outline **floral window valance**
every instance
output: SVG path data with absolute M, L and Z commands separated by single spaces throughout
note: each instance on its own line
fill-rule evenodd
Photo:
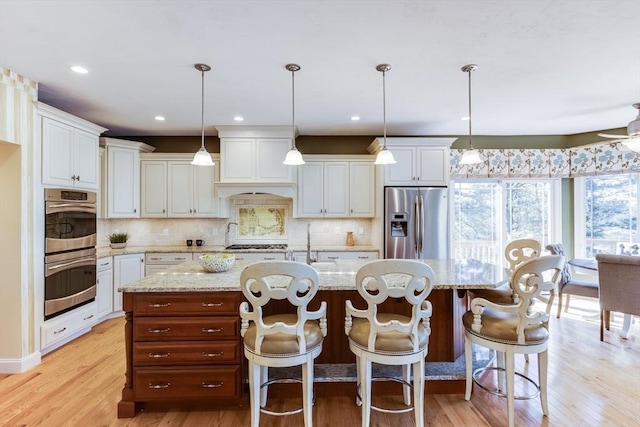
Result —
M 630 172 L 640 172 L 640 153 L 627 150 L 621 150 L 619 143 L 606 143 L 596 146 L 577 147 L 564 149 L 479 149 L 480 157 L 486 161 L 475 165 L 460 165 L 459 161 L 465 150 L 461 149 L 450 149 L 450 179 L 479 178 L 561 178 Z

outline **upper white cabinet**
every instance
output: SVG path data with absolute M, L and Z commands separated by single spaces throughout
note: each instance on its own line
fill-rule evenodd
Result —
M 291 128 L 283 126 L 248 127 L 222 126 L 217 128 L 219 133 L 220 143 L 220 182 L 225 183 L 290 183 L 294 181 L 294 168 L 282 163 L 291 146 Z
M 100 138 L 100 145 L 106 148 L 106 181 L 102 181 L 103 201 L 106 207 L 107 218 L 133 218 L 140 217 L 140 152 L 151 152 L 155 148 L 140 142 L 123 140 L 111 138 Z
M 387 138 L 387 148 L 392 152 L 397 164 L 386 165 L 381 167 L 384 176 L 383 180 L 384 186 L 447 186 L 449 182 L 449 150 L 451 145 L 456 138 Z M 376 153 L 382 148 L 382 138 L 377 138 L 369 147 L 369 152 Z
M 41 103 L 38 106 L 38 113 L 41 119 L 42 157 L 42 182 L 45 185 L 82 189 L 98 191 L 100 179 L 98 137 L 106 129 Z
M 214 182 L 218 180 L 218 160 L 217 155 L 213 155 L 216 165 L 211 167 L 190 165 L 192 154 L 158 153 L 158 154 L 141 154 L 141 217 L 174 217 L 179 218 L 228 216 L 227 203 L 216 196 Z
M 367 156 L 367 160 L 358 159 L 341 156 L 306 156 L 306 163 L 298 167 L 298 186 L 295 217 L 374 217 L 374 174 L 373 159 Z M 332 160 L 337 158 L 345 159 L 344 161 Z

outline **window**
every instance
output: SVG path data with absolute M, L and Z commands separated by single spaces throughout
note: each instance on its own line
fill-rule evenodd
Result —
M 621 253 L 621 249 L 628 250 L 628 243 L 640 243 L 640 237 L 638 226 L 638 219 L 640 211 L 640 173 L 629 173 L 628 174 L 608 175 L 576 178 L 574 182 L 575 218 L 575 256 L 581 258 L 594 258 L 596 253 Z
M 473 258 L 503 266 L 503 250 L 507 242 L 519 238 L 533 238 L 539 240 L 543 248 L 552 241 L 558 241 L 560 215 L 552 215 L 555 206 L 560 206 L 559 180 L 528 180 L 508 180 L 460 181 L 453 184 L 454 223 L 453 248 L 455 258 Z

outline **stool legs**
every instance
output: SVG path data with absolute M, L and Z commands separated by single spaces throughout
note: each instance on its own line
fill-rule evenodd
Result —
M 407 384 L 403 385 L 403 394 L 404 402 L 407 406 L 411 405 L 411 397 L 410 393 L 411 389 Z M 402 369 L 403 373 L 403 381 L 408 384 L 410 383 L 411 371 L 411 365 L 403 365 Z
M 371 361 L 365 358 L 364 360 L 360 360 L 360 387 L 362 403 L 362 427 L 369 427 L 370 423 L 371 405 L 371 388 L 372 368 Z
M 471 396 L 473 380 L 472 379 L 472 344 L 470 340 L 465 337 L 465 363 L 466 379 L 465 400 L 469 401 Z
M 313 404 L 312 400 L 313 392 L 313 383 L 314 379 L 313 368 L 313 361 L 310 361 L 302 365 L 303 399 L 303 403 L 304 423 L 305 427 L 312 427 L 313 423 L 312 410 Z
M 507 403 L 508 419 L 508 423 L 509 427 L 514 427 L 515 425 L 514 403 L 515 399 L 514 397 L 515 379 L 515 370 L 514 353 L 510 351 L 505 352 L 506 372 Z
M 260 407 L 265 407 L 267 402 L 268 388 L 269 387 L 265 385 L 264 387 L 260 387 Z M 266 366 L 260 366 L 260 380 L 259 384 L 261 385 L 266 383 L 268 380 L 268 367 Z
M 414 399 L 414 405 L 415 423 L 416 427 L 424 427 L 424 393 L 425 383 L 424 379 L 425 363 L 425 359 L 423 358 L 413 364 L 413 373 L 414 379 L 413 383 Z
M 260 407 L 259 401 L 260 391 L 261 367 L 250 360 L 248 362 L 249 378 L 250 400 L 251 427 L 259 427 Z
M 544 416 L 548 416 L 549 412 L 548 410 L 547 395 L 547 376 L 548 358 L 548 354 L 546 350 L 538 354 L 538 378 L 540 390 L 540 399 L 543 412 Z

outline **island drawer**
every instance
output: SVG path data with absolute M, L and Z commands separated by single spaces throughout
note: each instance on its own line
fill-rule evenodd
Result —
M 190 293 L 146 293 L 135 296 L 134 309 L 134 316 L 164 316 L 187 315 L 220 314 L 238 314 L 239 305 L 242 300 L 242 296 L 240 292 L 192 292 Z
M 240 397 L 241 389 L 241 372 L 239 366 L 216 366 L 214 367 L 167 368 L 134 368 L 133 376 L 134 388 L 134 400 L 146 401 L 157 400 L 194 399 L 225 398 L 235 398 Z
M 242 344 L 238 341 L 219 341 L 179 342 L 135 342 L 133 348 L 133 360 L 134 366 L 186 365 L 187 364 L 195 365 L 212 364 L 227 364 L 240 363 L 242 359 Z
M 133 335 L 134 341 L 161 341 L 170 340 L 174 341 L 187 340 L 202 340 L 229 339 L 238 338 L 239 334 L 240 318 L 228 316 L 212 316 L 210 317 L 187 317 L 143 318 L 139 318 L 134 322 Z

